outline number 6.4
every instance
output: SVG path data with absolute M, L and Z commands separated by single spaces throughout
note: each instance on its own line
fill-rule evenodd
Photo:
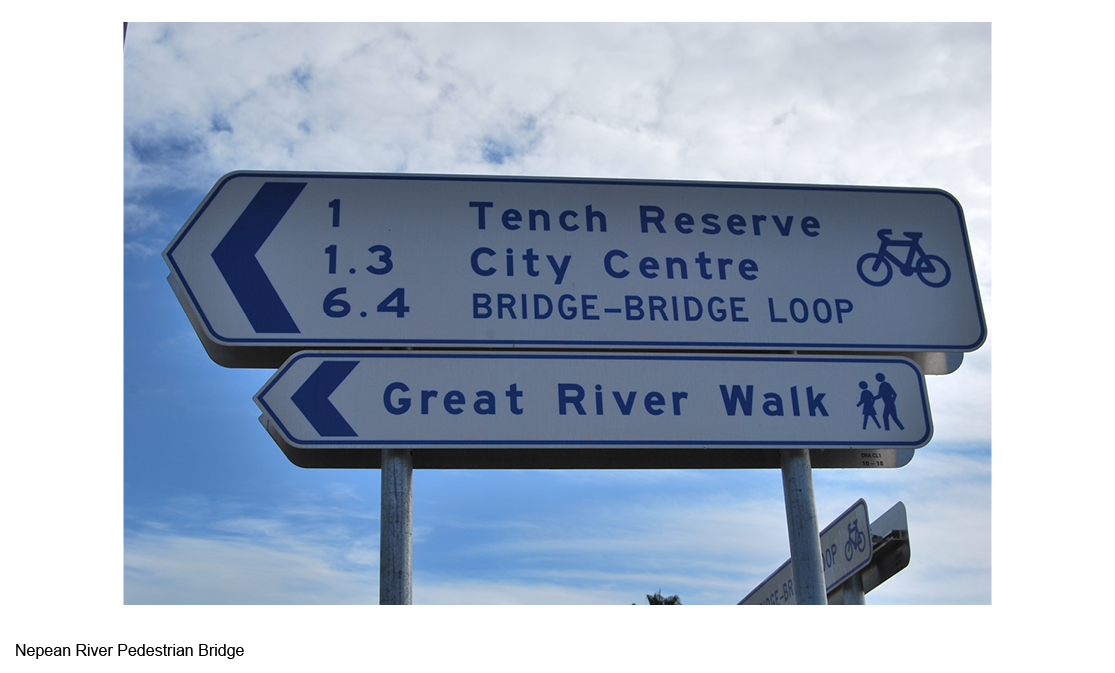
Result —
M 339 296 L 346 294 L 347 287 L 339 287 L 329 292 L 323 300 L 323 310 L 327 316 L 334 318 L 341 318 L 347 316 L 351 311 L 351 305 Z M 405 317 L 406 313 L 410 311 L 410 307 L 405 304 L 405 288 L 396 288 L 376 306 L 376 311 L 382 313 L 393 313 L 399 318 Z

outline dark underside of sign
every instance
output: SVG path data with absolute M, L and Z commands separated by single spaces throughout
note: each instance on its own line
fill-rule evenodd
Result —
M 779 469 L 781 465 L 778 449 L 707 449 L 693 448 L 555 449 L 470 448 L 466 449 L 411 449 L 414 469 L 494 470 L 499 469 L 547 469 L 562 470 L 585 469 Z M 294 465 L 305 468 L 381 469 L 382 449 L 302 449 L 294 447 L 276 437 L 280 447 Z M 810 453 L 812 468 L 896 468 L 908 464 L 914 455 L 914 449 L 812 449 Z

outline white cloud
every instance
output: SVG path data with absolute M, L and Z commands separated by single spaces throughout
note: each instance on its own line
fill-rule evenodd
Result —
M 521 583 L 507 582 L 488 582 L 440 577 L 428 577 L 423 573 L 417 573 L 414 579 L 413 593 L 415 605 L 620 605 L 642 598 L 623 591 L 596 587 L 567 586 L 535 581 Z
M 926 377 L 926 381 L 934 427 L 933 442 L 989 442 L 991 438 L 991 420 L 992 386 L 990 345 L 986 345 L 979 352 L 965 354 L 964 361 L 958 370 L 948 375 Z
M 175 498 L 166 508 L 139 511 L 128 519 L 125 550 L 125 602 L 131 604 L 161 603 L 176 604 L 316 604 L 375 603 L 378 596 L 378 519 L 353 502 L 350 494 L 341 492 L 329 500 L 293 495 L 285 506 L 261 508 L 203 497 Z
M 125 233 L 131 234 L 141 232 L 146 230 L 152 226 L 160 223 L 161 219 L 158 209 L 145 205 L 134 203 L 125 203 L 124 213 L 125 217 L 124 226 Z
M 257 541 L 174 535 L 161 536 L 142 534 L 128 540 L 125 553 L 125 604 L 282 604 L 305 603 L 322 604 L 375 603 L 378 595 L 378 570 L 356 572 L 337 568 L 330 562 L 328 550 L 315 546 L 301 547 L 295 550 L 261 544 Z
M 140 187 L 188 169 L 197 188 L 207 188 L 214 174 L 237 168 L 442 172 L 519 172 L 543 174 L 949 186 L 985 193 L 990 122 L 989 27 L 915 25 L 570 25 L 560 24 L 274 25 L 175 25 L 169 28 L 135 24 L 127 65 L 128 182 Z M 491 142 L 503 147 L 502 163 L 484 162 Z M 161 167 L 144 165 L 144 159 L 157 153 Z M 971 152 L 985 157 L 972 165 Z M 159 178 L 168 165 L 178 170 Z
M 151 246 L 141 242 L 133 240 L 125 243 L 124 248 L 126 253 L 143 257 L 151 257 L 161 254 L 161 249 L 156 247 Z

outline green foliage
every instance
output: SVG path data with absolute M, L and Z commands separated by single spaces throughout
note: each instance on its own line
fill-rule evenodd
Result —
M 678 595 L 675 595 L 667 597 L 663 597 L 660 590 L 653 595 L 647 595 L 648 604 L 653 605 L 680 605 L 682 604 Z

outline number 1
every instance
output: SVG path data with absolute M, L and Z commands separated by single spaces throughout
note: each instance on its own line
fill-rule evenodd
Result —
M 340 199 L 333 199 L 327 206 L 333 210 L 332 217 L 332 227 L 339 227 L 340 221 Z

